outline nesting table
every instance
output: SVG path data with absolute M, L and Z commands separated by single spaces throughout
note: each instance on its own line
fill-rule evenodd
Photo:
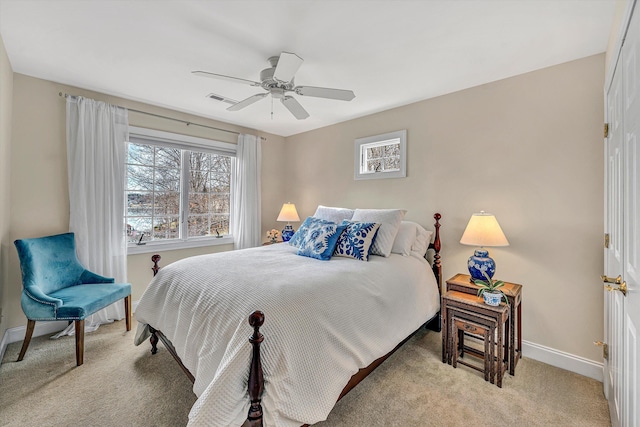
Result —
M 522 329 L 521 325 L 522 317 L 522 285 L 509 282 L 505 282 L 504 286 L 500 288 L 506 296 L 509 302 L 509 308 L 510 312 L 509 317 L 508 333 L 505 338 L 508 349 L 507 353 L 509 374 L 513 376 L 518 362 L 522 355 Z M 479 287 L 472 282 L 468 274 L 458 274 L 446 281 L 446 291 L 456 291 L 473 295 L 477 295 Z M 445 318 L 443 313 L 443 335 L 445 330 L 444 325 Z

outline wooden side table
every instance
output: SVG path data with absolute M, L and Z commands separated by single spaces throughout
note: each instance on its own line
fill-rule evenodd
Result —
M 510 305 L 509 334 L 508 338 L 509 350 L 509 375 L 515 375 L 515 368 L 519 360 L 522 356 L 522 335 L 521 331 L 522 309 L 522 285 L 514 283 L 506 282 L 501 289 L 506 295 Z M 446 281 L 446 287 L 445 291 L 456 291 L 476 295 L 478 291 L 479 287 L 472 282 L 469 274 L 457 274 Z
M 483 299 L 472 294 L 455 291 L 448 291 L 442 297 L 442 306 L 443 326 L 442 330 L 443 344 L 443 363 L 448 363 L 454 366 L 459 363 L 458 356 L 466 353 L 484 359 L 484 369 L 478 368 L 469 363 L 464 363 L 465 365 L 484 372 L 485 380 L 490 379 L 491 383 L 495 383 L 498 387 L 502 387 L 503 376 L 508 366 L 507 356 L 510 344 L 504 340 L 508 335 L 508 322 L 510 310 L 506 304 L 502 303 L 498 306 L 490 306 L 484 303 Z M 464 345 L 465 334 L 478 337 L 484 342 L 484 352 Z

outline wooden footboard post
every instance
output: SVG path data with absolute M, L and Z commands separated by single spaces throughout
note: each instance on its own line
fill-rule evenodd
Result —
M 157 353 L 157 345 L 159 340 L 155 329 L 150 326 L 149 327 L 149 331 L 151 334 L 149 341 L 150 341 L 152 347 L 151 351 L 152 355 Z
M 157 353 L 157 345 L 159 340 L 155 329 L 149 326 L 149 332 L 151 333 L 150 342 L 152 347 L 151 351 L 152 355 Z M 162 257 L 158 254 L 154 254 L 151 259 L 154 264 L 152 268 L 153 274 L 155 278 L 155 276 L 160 268 L 159 269 L 158 263 Z
M 248 414 L 247 422 L 250 427 L 262 427 L 263 413 L 261 403 L 261 398 L 264 387 L 264 380 L 260 354 L 260 344 L 264 341 L 264 336 L 259 332 L 259 328 L 264 324 L 264 314 L 260 311 L 255 311 L 249 317 L 249 324 L 255 329 L 249 340 L 253 347 L 253 352 L 248 383 L 248 390 L 251 401 L 251 405 Z
M 153 272 L 153 276 L 155 277 L 158 272 L 160 268 L 157 263 L 161 260 L 161 256 L 158 254 L 154 254 L 151 258 L 151 259 L 154 264 L 155 265 L 151 268 Z

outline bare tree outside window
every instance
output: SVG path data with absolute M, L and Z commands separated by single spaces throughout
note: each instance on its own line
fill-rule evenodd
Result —
M 366 172 L 396 171 L 400 169 L 400 142 L 393 142 L 387 145 L 382 145 L 370 147 L 365 147 L 366 168 Z
M 189 159 L 190 166 L 189 199 L 188 237 L 229 234 L 231 157 L 214 154 L 191 152 Z

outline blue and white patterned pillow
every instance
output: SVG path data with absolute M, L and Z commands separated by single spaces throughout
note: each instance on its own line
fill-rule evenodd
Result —
M 344 220 L 341 224 L 347 226 L 343 233 L 339 237 L 334 254 L 336 256 L 350 257 L 358 260 L 367 261 L 374 240 L 380 226 L 380 223 L 352 222 Z
M 302 239 L 297 254 L 321 260 L 329 260 L 333 254 L 339 237 L 347 225 L 339 225 L 329 221 L 315 219 L 309 222 L 308 230 Z
M 318 223 L 334 223 L 334 222 L 326 220 L 311 216 L 308 216 L 304 221 L 299 228 L 294 234 L 289 241 L 289 245 L 299 248 L 302 242 L 308 233 L 311 227 Z

